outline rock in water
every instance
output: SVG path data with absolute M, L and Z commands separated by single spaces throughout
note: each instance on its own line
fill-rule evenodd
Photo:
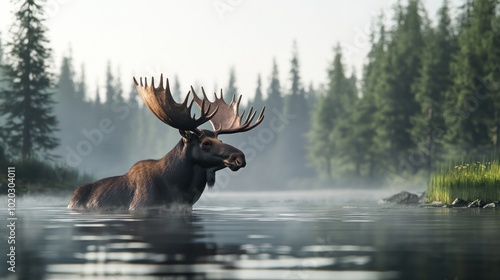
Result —
M 421 203 L 420 202 L 419 207 L 443 207 L 446 205 L 442 202 L 440 201 L 434 201 L 430 203 Z
M 400 204 L 418 204 L 419 199 L 418 195 L 414 194 L 404 191 L 401 192 L 396 194 L 390 197 L 383 199 L 383 202 L 389 203 Z
M 451 206 L 456 207 L 464 207 L 468 205 L 468 202 L 460 198 L 456 198 L 451 204 Z
M 500 207 L 500 203 L 499 201 L 495 201 L 485 205 L 483 208 L 496 208 Z
M 483 207 L 485 204 L 482 200 L 478 199 L 477 199 L 476 200 L 472 202 L 466 207 L 471 208 Z

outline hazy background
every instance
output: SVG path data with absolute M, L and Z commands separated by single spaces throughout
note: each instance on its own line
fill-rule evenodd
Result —
M 273 57 L 280 67 L 280 78 L 283 88 L 289 88 L 289 73 L 292 44 L 295 39 L 298 46 L 302 80 L 306 86 L 311 82 L 316 86 L 325 83 L 328 67 L 333 57 L 333 48 L 339 41 L 345 51 L 345 63 L 359 75 L 370 47 L 369 38 L 371 24 L 381 12 L 385 12 L 389 24 L 395 0 L 317 1 L 313 3 L 305 1 L 249 1 L 239 0 L 189 1 L 125 1 L 113 0 L 105 1 L 49 0 L 47 4 L 48 19 L 46 23 L 50 45 L 53 50 L 55 69 L 59 69 L 63 56 L 72 51 L 74 65 L 78 72 L 80 65 L 85 65 L 87 86 L 92 89 L 88 93 L 88 98 L 95 98 L 95 86 L 104 90 L 106 63 L 111 62 L 113 71 L 121 77 L 126 96 L 132 76 L 158 76 L 161 72 L 170 77 L 178 75 L 183 94 L 187 93 L 189 86 L 197 84 L 206 88 L 224 88 L 228 84 L 230 67 L 235 67 L 237 85 L 244 100 L 253 96 L 258 73 L 262 75 L 264 89 L 267 85 Z M 8 1 L 0 1 L 0 30 L 3 43 L 7 41 L 9 28 L 12 22 L 12 4 Z M 434 18 L 441 1 L 423 1 L 430 17 Z M 450 7 L 458 1 L 450 1 Z
M 333 186 L 387 186 L 388 171 L 398 175 L 430 172 L 432 166 L 417 165 L 408 167 L 402 157 L 411 157 L 427 134 L 417 129 L 414 119 L 426 114 L 425 103 L 414 86 L 432 62 L 428 57 L 440 49 L 431 49 L 432 31 L 437 25 L 437 13 L 443 1 L 395 1 L 391 0 L 321 1 L 186 1 L 94 1 L 48 0 L 45 5 L 48 45 L 52 50 L 51 71 L 54 75 L 54 96 L 60 144 L 52 153 L 56 156 L 55 165 L 72 168 L 95 178 L 123 174 L 137 161 L 149 158 L 161 158 L 181 139 L 178 132 L 157 120 L 142 104 L 132 83 L 132 76 L 159 78 L 160 72 L 170 79 L 175 97 L 179 100 L 185 96 L 192 84 L 197 90 L 202 86 L 209 91 L 224 89 L 226 95 L 243 95 L 244 107 L 267 108 L 265 121 L 256 129 L 247 133 L 220 137 L 225 141 L 243 150 L 247 156 L 248 167 L 235 173 L 226 170 L 219 172 L 216 188 L 236 190 L 288 189 Z M 448 1 L 449 7 L 451 42 L 465 36 L 463 21 L 466 1 Z M 9 28 L 14 20 L 12 13 L 15 6 L 9 1 L 1 1 L 0 6 L 0 37 L 3 45 L 10 40 Z M 321 126 L 321 114 L 329 115 L 328 101 L 346 114 L 335 113 L 333 126 Z M 427 176 L 417 176 L 406 182 L 424 188 Z M 460 82 L 449 83 L 458 88 L 474 87 L 469 79 L 464 87 Z M 322 150 L 334 149 L 322 165 Z M 391 121 L 403 117 L 405 122 L 394 129 Z M 414 55 L 417 62 L 407 66 L 405 59 Z M 110 131 L 105 132 L 101 127 L 103 121 L 110 123 Z M 409 23 L 416 17 L 414 25 L 402 23 L 395 11 Z M 376 69 L 373 77 L 366 75 L 373 64 Z M 357 134 L 364 124 L 370 134 Z M 482 128 L 485 136 L 492 129 L 488 124 Z M 417 38 L 422 45 L 412 45 L 411 38 Z M 377 68 L 392 62 L 395 68 Z M 406 112 L 400 101 L 412 105 Z M 459 66 L 459 54 L 454 54 L 455 64 Z M 334 82 L 337 70 L 342 81 Z M 315 151 L 311 146 L 327 145 Z M 381 46 L 381 54 L 375 54 L 377 46 Z M 376 144 L 371 142 L 375 136 L 379 137 Z M 352 122 L 339 125 L 345 119 Z M 473 146 L 483 145 L 479 143 L 468 143 Z M 366 112 L 357 119 L 358 112 Z M 412 12 L 411 3 L 417 8 Z

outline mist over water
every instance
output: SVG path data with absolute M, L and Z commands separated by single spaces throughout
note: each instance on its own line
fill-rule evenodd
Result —
M 421 208 L 414 206 L 396 206 L 376 203 L 379 199 L 388 195 L 388 191 L 339 190 L 331 191 L 245 192 L 236 193 L 210 190 L 205 192 L 191 213 L 175 211 L 142 215 L 101 213 L 77 213 L 65 209 L 70 196 L 26 196 L 19 198 L 17 232 L 17 279 L 171 279 L 282 279 L 494 279 L 500 271 L 500 255 L 496 249 L 500 244 L 497 236 L 500 229 L 499 211 L 489 209 L 467 209 Z M 5 212 L 5 197 L 0 197 L 0 207 L 3 217 Z M 0 271 L 0 277 L 10 276 L 6 271 Z M 0 261 L 5 262 L 5 254 L 1 253 Z M 2 253 L 7 249 L 2 241 Z

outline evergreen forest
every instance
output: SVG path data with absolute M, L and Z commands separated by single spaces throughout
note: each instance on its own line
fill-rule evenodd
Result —
M 422 0 L 408 0 L 395 3 L 391 15 L 382 14 L 372 20 L 369 50 L 360 76 L 345 60 L 346 49 L 340 41 L 324 59 L 330 62 L 322 84 L 313 84 L 301 78 L 300 44 L 290 42 L 289 65 L 278 65 L 276 60 L 269 61 L 270 76 L 264 77 L 256 72 L 254 89 L 238 88 L 238 76 L 234 68 L 228 69 L 229 83 L 222 88 L 226 102 L 234 95 L 253 96 L 239 109 L 248 111 L 251 105 L 259 111 L 265 105 L 266 115 L 262 124 L 250 132 L 220 137 L 246 153 L 248 166 L 236 173 L 226 170 L 218 172 L 216 188 L 228 188 L 232 191 L 305 188 L 385 186 L 415 184 L 425 185 L 431 173 L 452 160 L 498 158 L 500 151 L 500 5 L 498 0 L 463 0 L 453 16 L 449 3 L 445 0 L 436 15 L 428 15 Z M 18 0 L 18 8 L 7 41 L 0 44 L 0 170 L 14 165 L 28 190 L 36 191 L 53 188 L 74 189 L 77 184 L 104 177 L 123 174 L 138 160 L 163 157 L 181 138 L 178 131 L 159 121 L 143 104 L 130 77 L 120 76 L 118 63 L 103 61 L 104 87 L 87 84 L 85 65 L 74 65 L 74 54 L 69 50 L 56 70 L 52 65 L 52 52 L 45 25 L 43 5 L 34 0 Z M 164 73 L 169 79 L 174 98 L 181 102 L 191 85 L 178 83 L 181 73 Z M 281 70 L 287 72 L 288 80 L 279 80 Z M 0 172 L 0 183 L 6 180 L 5 172 Z

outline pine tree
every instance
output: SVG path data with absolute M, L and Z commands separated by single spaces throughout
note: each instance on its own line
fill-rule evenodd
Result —
M 497 0 L 472 0 L 469 5 L 464 6 L 457 39 L 458 43 L 458 49 L 451 64 L 451 73 L 452 85 L 447 94 L 448 105 L 445 114 L 445 118 L 447 130 L 446 135 L 447 142 L 454 148 L 457 156 L 485 155 L 497 147 L 496 136 L 498 132 L 494 131 L 498 120 L 498 106 L 497 99 L 490 87 L 498 82 L 498 77 L 494 77 L 494 68 L 498 69 L 499 62 L 495 52 L 499 47 L 494 43 L 495 34 L 499 32 L 493 28 L 496 17 Z
M 491 132 L 491 136 L 493 148 L 493 152 L 498 156 L 500 153 L 500 94 L 497 92 L 500 88 L 500 84 L 497 77 L 500 77 L 500 13 L 498 10 L 498 3 L 497 6 L 496 15 L 493 24 L 493 38 L 492 38 L 494 49 L 491 54 L 491 56 L 487 64 L 487 72 L 489 73 L 484 79 L 491 84 L 493 90 L 497 90 L 496 94 L 489 92 L 493 94 L 492 99 L 494 114 L 491 125 L 492 127 Z
M 80 68 L 80 76 L 77 82 L 76 83 L 75 87 L 76 92 L 75 92 L 77 100 L 84 101 L 86 100 L 87 91 L 86 80 L 86 73 L 84 64 L 82 64 Z
M 346 77 L 342 60 L 342 54 L 340 44 L 334 48 L 335 56 L 331 66 L 328 70 L 328 85 L 326 95 L 321 97 L 314 110 L 312 115 L 311 128 L 308 133 L 309 142 L 308 149 L 308 154 L 310 162 L 318 169 L 320 174 L 325 174 L 328 178 L 332 178 L 332 167 L 334 158 L 341 160 L 351 160 L 351 156 L 346 148 L 349 146 L 349 130 L 352 128 L 349 122 L 349 118 L 354 103 L 357 99 L 357 92 L 351 80 Z
M 262 91 L 262 85 L 260 73 L 257 78 L 257 85 L 255 90 L 255 94 L 252 102 L 251 102 L 254 109 L 259 110 L 260 110 L 260 108 L 264 107 L 264 99 Z
M 283 155 L 283 161 L 289 165 L 287 168 L 287 178 L 291 178 L 302 177 L 311 175 L 311 170 L 306 163 L 307 161 L 307 154 L 306 150 L 307 142 L 306 134 L 309 129 L 310 119 L 309 112 L 304 108 L 307 108 L 307 102 L 301 82 L 299 61 L 298 58 L 298 51 L 296 42 L 294 42 L 292 50 L 292 55 L 290 73 L 290 88 L 289 93 L 285 98 L 284 112 L 289 115 L 294 116 L 281 135 L 279 140 Z
M 426 46 L 422 55 L 422 64 L 419 77 L 416 81 L 412 89 L 415 93 L 415 99 L 419 104 L 420 112 L 412 117 L 412 129 L 411 134 L 417 145 L 415 153 L 424 158 L 425 169 L 430 173 L 432 169 L 433 163 L 442 153 L 442 145 L 445 126 L 443 116 L 444 95 L 448 91 L 451 84 L 450 73 L 450 65 L 452 56 L 455 50 L 455 40 L 451 24 L 451 19 L 449 15 L 448 1 L 445 0 L 442 6 L 438 12 L 438 24 L 436 28 L 432 28 L 428 27 L 426 33 Z
M 267 90 L 267 100 L 266 104 L 269 109 L 268 112 L 273 112 L 271 111 L 276 110 L 281 113 L 283 109 L 283 97 L 281 91 L 278 68 L 276 61 L 276 59 L 273 59 L 272 72 L 270 78 L 269 86 Z
M 106 70 L 105 89 L 105 93 L 106 99 L 105 103 L 109 110 L 110 108 L 111 110 L 111 106 L 120 102 L 124 102 L 123 96 L 123 92 L 121 86 L 121 80 L 119 75 L 115 77 L 111 69 L 111 62 L 108 62 Z
M 377 108 L 374 117 L 374 126 L 376 127 L 375 144 L 380 156 L 379 163 L 383 165 L 385 169 L 394 171 L 415 145 L 410 133 L 412 116 L 418 112 L 419 108 L 415 100 L 412 86 L 418 77 L 421 64 L 421 54 L 424 44 L 422 33 L 422 10 L 420 0 L 409 0 L 407 7 L 396 6 L 396 12 L 395 25 L 388 42 L 386 54 L 383 59 L 383 65 L 375 89 L 375 103 Z
M 371 48 L 367 58 L 367 63 L 364 67 L 362 89 L 362 96 L 359 102 L 355 106 L 352 118 L 354 128 L 353 137 L 356 141 L 359 152 L 365 155 L 364 160 L 366 168 L 366 176 L 371 179 L 375 178 L 377 165 L 376 163 L 380 156 L 374 141 L 376 130 L 373 120 L 376 109 L 375 102 L 376 92 L 379 87 L 379 83 L 381 80 L 381 75 L 383 71 L 386 54 L 387 41 L 386 38 L 387 34 L 383 22 L 384 17 L 382 14 L 378 20 L 378 30 L 372 32 L 370 36 Z
M 96 95 L 95 99 L 92 103 L 92 107 L 94 115 L 98 117 L 100 117 L 102 108 L 101 109 L 102 105 L 100 90 L 98 85 L 96 85 L 96 90 L 95 88 Z
M 6 141 L 15 155 L 27 160 L 45 154 L 58 146 L 58 140 L 53 135 L 57 126 L 57 120 L 53 113 L 54 100 L 52 100 L 53 80 L 52 74 L 48 71 L 51 54 L 46 33 L 43 5 L 34 0 L 16 1 L 18 9 L 15 13 L 15 22 L 12 29 L 11 39 L 8 45 L 6 75 L 9 82 L 7 89 L 3 89 L 0 96 L 0 115 L 6 116 L 6 124 L 4 129 L 9 131 L 9 135 L 6 135 Z
M 62 60 L 60 72 L 57 83 L 57 91 L 55 95 L 55 99 L 57 103 L 56 110 L 57 115 L 61 117 L 61 119 L 66 120 L 74 111 L 73 107 L 75 102 L 76 96 L 75 74 L 74 72 L 72 58 L 71 56 L 64 56 Z
M 345 166 L 348 172 L 351 173 L 351 169 L 353 168 L 355 178 L 359 178 L 361 174 L 361 168 L 365 160 L 365 155 L 360 146 L 363 145 L 366 140 L 363 134 L 364 130 L 360 130 L 358 126 L 362 126 L 364 125 L 356 122 L 355 114 L 360 101 L 358 94 L 357 81 L 354 71 L 350 77 L 345 77 L 345 87 L 343 95 L 344 100 L 343 109 L 343 117 L 338 120 L 337 128 L 330 137 L 333 138 L 338 137 L 338 143 L 339 151 L 338 155 L 341 165 Z
M 314 87 L 313 83 L 311 82 L 310 82 L 305 95 L 307 100 L 308 105 L 307 109 L 308 107 L 307 111 L 312 112 L 312 111 L 316 104 L 318 100 L 318 96 L 317 91 Z
M 228 87 L 225 89 L 224 94 L 224 99 L 226 102 L 230 102 L 234 96 L 235 98 L 238 97 L 238 92 L 236 84 L 236 78 L 235 69 L 233 66 L 230 70 L 230 74 L 229 78 Z
M 56 116 L 59 120 L 57 136 L 60 140 L 61 144 L 61 150 L 56 151 L 59 153 L 65 153 L 64 147 L 70 144 L 76 143 L 79 139 L 81 127 L 77 124 L 82 116 L 76 111 L 77 107 L 76 94 L 76 87 L 74 79 L 74 74 L 72 57 L 69 55 L 63 57 L 59 74 L 57 81 L 57 88 L 54 98 L 56 102 L 55 109 Z

